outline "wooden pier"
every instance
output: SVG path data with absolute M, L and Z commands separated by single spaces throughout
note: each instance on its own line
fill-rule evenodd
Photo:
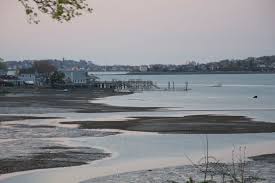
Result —
M 145 91 L 150 90 L 159 89 L 159 87 L 151 81 L 147 81 L 136 79 L 137 80 L 131 79 L 133 80 L 123 81 L 119 80 L 105 81 L 97 81 L 94 83 L 94 87 L 101 88 L 110 88 L 118 90 L 122 90 L 137 91 Z
M 56 88 L 64 89 L 77 88 L 89 88 L 94 89 L 92 88 L 103 89 L 111 89 L 115 92 L 130 93 L 144 91 L 188 91 L 192 90 L 189 86 L 189 82 L 185 82 L 185 87 L 176 87 L 176 85 L 174 81 L 168 81 L 168 88 L 164 87 L 160 88 L 157 84 L 150 80 L 132 79 L 130 80 L 121 80 L 101 81 L 94 81 L 84 84 L 74 84 L 70 83 L 64 84 L 60 84 L 53 86 Z

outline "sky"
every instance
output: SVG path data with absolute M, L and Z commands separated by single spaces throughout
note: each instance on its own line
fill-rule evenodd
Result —
M 95 10 L 92 14 L 86 14 L 75 19 L 68 23 L 59 23 L 44 15 L 39 16 L 41 21 L 38 25 L 28 23 L 27 18 L 21 5 L 17 0 L 0 0 L 0 57 L 6 60 L 41 59 L 73 59 L 78 60 L 83 59 L 93 61 L 97 64 L 127 64 L 131 65 L 150 64 L 184 64 L 188 61 L 197 61 L 202 63 L 224 59 L 241 59 L 253 56 L 275 55 L 275 0 L 88 0 L 89 5 Z

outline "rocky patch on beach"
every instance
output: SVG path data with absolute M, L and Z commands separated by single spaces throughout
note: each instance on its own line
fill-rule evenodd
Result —
M 45 117 L 29 116 L 20 116 L 4 115 L 0 115 L 0 124 L 1 122 L 12 121 L 24 120 L 39 119 L 59 119 L 56 117 Z
M 38 125 L 16 124 L 12 124 L 10 125 L 3 125 L 0 129 L 0 139 L 12 139 L 33 138 L 58 138 L 62 137 L 67 138 L 88 137 L 102 137 L 110 135 L 114 135 L 119 134 L 119 132 L 105 131 L 90 130 L 73 128 L 69 128 L 59 127 L 48 125 Z
M 37 169 L 76 166 L 86 164 L 91 161 L 102 159 L 110 156 L 110 154 L 99 149 L 88 147 L 71 147 L 59 144 L 57 138 L 67 138 L 90 137 L 101 137 L 119 134 L 119 132 L 93 130 L 73 128 L 68 128 L 46 124 L 36 124 L 28 120 L 39 119 L 49 119 L 46 117 L 18 116 L 0 116 L 1 121 L 0 126 L 0 174 Z
M 58 144 L 48 142 L 44 140 L 16 140 L 0 144 L 5 147 L 5 150 L 0 150 L 1 157 L 0 162 L 0 174 L 12 173 L 13 172 L 23 171 L 36 169 L 75 166 L 86 164 L 91 161 L 102 159 L 110 156 L 110 154 L 98 149 L 86 147 L 69 147 Z M 12 148 L 16 148 L 16 150 L 12 150 Z M 7 154 L 3 156 L 3 154 Z
M 154 183 L 185 183 L 190 182 L 190 178 L 195 182 L 203 182 L 204 178 L 204 174 L 200 171 L 193 165 L 183 165 L 185 166 L 171 167 L 163 168 L 148 170 L 137 171 L 117 174 L 109 176 L 100 177 L 88 180 L 87 180 L 80 183 L 114 183 L 112 182 L 119 183 L 143 183 L 147 182 Z M 246 169 L 250 171 L 253 175 L 257 176 L 257 181 L 251 181 L 252 182 L 270 183 L 274 182 L 275 178 L 275 163 L 268 163 L 260 161 L 249 161 L 246 165 Z M 217 183 L 223 182 L 223 176 L 218 174 L 212 177 L 209 174 L 207 178 L 208 182 Z M 226 182 L 230 182 L 229 180 Z

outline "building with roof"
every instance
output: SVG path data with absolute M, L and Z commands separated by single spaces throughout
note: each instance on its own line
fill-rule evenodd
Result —
M 63 72 L 65 75 L 65 81 L 70 82 L 76 85 L 80 85 L 87 84 L 88 82 L 89 76 L 88 78 L 88 73 L 85 71 L 63 71 Z

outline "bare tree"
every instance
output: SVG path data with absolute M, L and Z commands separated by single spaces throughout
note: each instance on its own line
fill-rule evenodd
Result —
M 185 155 L 187 158 L 196 169 L 204 175 L 202 183 L 213 182 L 215 176 L 217 181 L 218 179 L 219 181 L 218 177 L 220 177 L 220 182 L 225 183 L 225 182 L 238 183 L 253 183 L 264 179 L 259 176 L 257 172 L 250 171 L 246 160 L 247 159 L 246 154 L 246 147 L 239 147 L 239 151 L 235 154 L 235 147 L 233 148 L 232 153 L 232 162 L 230 163 L 224 163 L 220 161 L 213 156 L 209 156 L 209 140 L 207 134 L 206 136 L 206 142 L 205 153 L 203 157 L 197 162 L 199 163 L 195 163 L 186 155 Z M 186 183 L 190 183 L 192 179 L 191 179 Z M 211 179 L 208 178 L 210 175 Z
M 57 70 L 56 67 L 51 64 L 46 60 L 41 60 L 43 61 L 36 61 L 33 63 L 33 67 L 36 73 L 37 72 L 41 74 L 45 74 L 48 75 L 52 73 Z
M 74 18 L 81 15 L 85 12 L 87 12 L 91 13 L 93 9 L 89 7 L 85 0 L 18 0 L 23 6 L 27 15 L 29 19 L 28 19 L 30 23 L 39 23 L 40 21 L 38 17 L 38 12 L 49 15 L 54 19 L 60 22 L 69 21 L 73 18 Z

